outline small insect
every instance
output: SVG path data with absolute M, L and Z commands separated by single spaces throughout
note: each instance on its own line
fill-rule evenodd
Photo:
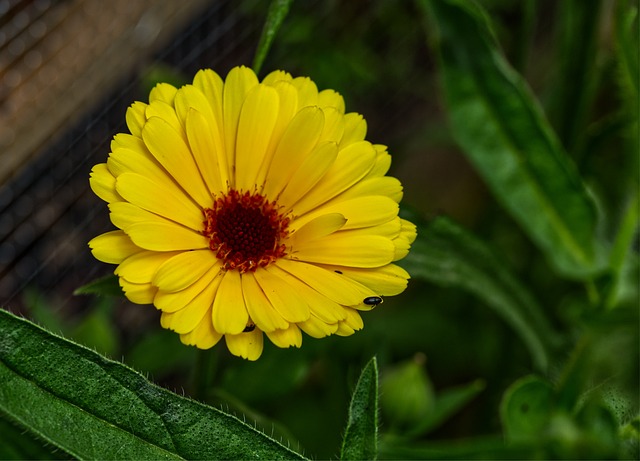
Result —
M 363 302 L 366 305 L 370 306 L 375 307 L 383 302 L 382 298 L 378 296 L 372 296 L 364 299 Z
M 334 270 L 334 272 L 339 274 L 343 274 L 343 272 L 339 270 Z
M 249 324 L 244 328 L 243 332 L 252 332 L 255 328 L 255 324 Z

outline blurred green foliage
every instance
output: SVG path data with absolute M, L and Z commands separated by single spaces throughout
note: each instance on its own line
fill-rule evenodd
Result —
M 638 101 L 638 1 L 522 0 L 444 1 L 328 0 L 320 2 L 294 2 L 264 63 L 262 74 L 276 68 L 312 77 L 320 88 L 334 88 L 345 96 L 348 110 L 362 112 L 369 125 L 369 140 L 387 144 L 394 159 L 392 173 L 403 180 L 405 213 L 419 225 L 420 233 L 411 256 L 403 263 L 414 276 L 407 291 L 364 316 L 365 329 L 350 338 L 305 339 L 301 349 L 281 350 L 268 343 L 258 363 L 239 361 L 220 347 L 204 352 L 181 346 L 176 334 L 161 330 L 151 307 L 152 321 L 123 322 L 130 311 L 144 309 L 101 297 L 79 320 L 65 321 L 53 314 L 56 302 L 27 293 L 32 316 L 44 325 L 137 368 L 165 386 L 256 421 L 259 426 L 315 458 L 330 458 L 340 454 L 350 403 L 360 372 L 375 354 L 381 377 L 379 457 L 389 459 L 572 458 L 636 458 L 640 457 L 638 267 Z M 545 226 L 550 219 L 544 212 L 521 208 L 522 181 L 498 173 L 488 162 L 495 148 L 518 168 L 527 165 L 531 199 L 552 204 L 571 237 L 579 234 L 577 246 L 594 244 L 594 260 L 586 265 L 573 261 L 568 269 L 557 261 L 567 249 Z M 257 21 L 264 20 L 268 6 L 240 3 L 239 8 Z M 529 158 L 527 146 L 537 146 L 544 137 L 553 148 Z M 149 72 L 153 75 L 180 75 L 161 66 Z M 569 202 L 588 211 L 578 217 Z M 39 445 L 23 457 L 40 457 Z M 18 458 L 19 450 L 6 453 Z

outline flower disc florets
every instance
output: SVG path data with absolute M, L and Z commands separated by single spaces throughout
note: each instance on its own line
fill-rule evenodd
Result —
M 279 212 L 276 201 L 269 202 L 263 195 L 258 193 L 240 192 L 232 189 L 226 195 L 215 200 L 212 208 L 207 208 L 203 210 L 205 218 L 203 234 L 209 239 L 209 247 L 215 254 L 217 258 L 223 261 L 223 269 L 228 270 L 238 270 L 241 274 L 250 271 L 254 271 L 259 267 L 265 267 L 286 254 L 286 246 L 280 242 L 288 236 L 289 219 Z

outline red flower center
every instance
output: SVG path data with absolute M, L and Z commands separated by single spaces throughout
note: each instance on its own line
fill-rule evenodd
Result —
M 286 246 L 280 243 L 288 234 L 289 218 L 278 212 L 278 207 L 275 201 L 270 202 L 262 195 L 258 193 L 240 192 L 232 189 L 225 196 L 215 199 L 212 208 L 207 208 L 203 210 L 205 218 L 203 234 L 209 239 L 209 247 L 223 263 L 223 267 L 227 270 L 237 269 L 242 273 L 249 271 L 254 271 L 259 267 L 265 267 L 286 254 Z

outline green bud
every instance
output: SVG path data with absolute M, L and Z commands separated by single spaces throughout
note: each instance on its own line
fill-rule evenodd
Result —
M 434 403 L 434 394 L 433 387 L 424 367 L 426 359 L 423 354 L 417 354 L 414 359 L 401 364 L 384 374 L 382 378 L 380 402 L 383 415 L 391 426 L 398 429 L 411 428 L 425 419 L 432 408 Z

